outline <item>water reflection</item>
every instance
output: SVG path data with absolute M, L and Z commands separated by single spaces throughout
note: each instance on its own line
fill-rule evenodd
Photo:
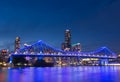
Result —
M 44 68 L 17 68 L 15 69 L 11 68 L 7 69 L 9 68 L 4 68 L 0 69 L 0 82 L 94 82 L 92 81 L 97 82 L 119 82 L 120 80 L 120 67 L 113 66 L 109 67 L 110 66 L 106 67 L 100 67 L 94 66 L 96 67 L 90 67 L 86 66 L 84 67 L 60 67 Z

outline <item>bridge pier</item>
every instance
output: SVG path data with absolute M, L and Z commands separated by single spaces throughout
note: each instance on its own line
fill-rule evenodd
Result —
M 70 56 L 69 58 L 68 56 L 67 59 L 68 66 L 70 66 L 71 60 Z
M 13 58 L 14 57 L 10 56 L 9 66 L 12 67 L 14 67 L 13 62 Z
M 12 64 L 12 60 L 13 60 L 12 56 L 10 56 L 10 60 L 9 63 Z
M 102 65 L 107 65 L 109 63 L 108 60 L 109 59 L 100 59 L 99 64 Z
M 61 58 L 57 57 L 53 57 L 53 60 L 54 66 L 58 66 L 60 61 L 62 60 L 58 60 Z
M 82 64 L 80 63 L 81 61 L 81 57 L 77 57 L 77 64 L 78 66 Z

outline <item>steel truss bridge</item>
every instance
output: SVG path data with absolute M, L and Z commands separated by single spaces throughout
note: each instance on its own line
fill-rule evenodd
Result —
M 29 46 L 27 46 L 18 50 L 10 56 L 15 56 L 28 57 L 26 56 L 31 57 L 74 57 L 89 58 L 93 58 L 108 59 L 113 59 L 117 58 L 117 55 L 109 49 L 106 47 L 102 47 L 97 50 L 90 52 L 78 52 L 68 51 L 64 51 L 60 49 L 55 48 L 49 45 L 41 40 L 39 40 L 39 41 Z

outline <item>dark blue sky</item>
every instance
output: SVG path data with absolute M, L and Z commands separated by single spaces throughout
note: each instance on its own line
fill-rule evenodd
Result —
M 120 33 L 119 35 L 120 29 L 120 0 L 1 0 L 0 3 L 0 49 L 5 48 L 13 44 L 14 40 L 16 36 L 20 36 L 22 41 L 22 43 L 27 42 L 32 42 L 40 40 L 40 39 L 56 47 L 60 48 L 61 42 L 65 41 L 64 40 L 64 30 L 67 29 L 71 29 L 72 35 L 72 43 L 80 42 L 84 51 L 89 51 L 94 50 L 102 46 L 106 46 L 118 53 L 120 52 L 120 48 L 119 44 L 120 40 Z

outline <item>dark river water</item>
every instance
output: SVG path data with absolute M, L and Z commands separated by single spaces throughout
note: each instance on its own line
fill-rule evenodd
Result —
M 94 67 L 90 66 L 92 67 L 87 66 L 83 67 L 85 66 L 81 66 L 79 67 L 59 67 L 37 68 L 31 68 L 33 67 L 27 68 L 1 68 L 0 71 L 0 82 L 120 82 L 120 67 L 118 66 L 113 66 L 109 67 L 109 66 L 98 67 L 96 66 Z

